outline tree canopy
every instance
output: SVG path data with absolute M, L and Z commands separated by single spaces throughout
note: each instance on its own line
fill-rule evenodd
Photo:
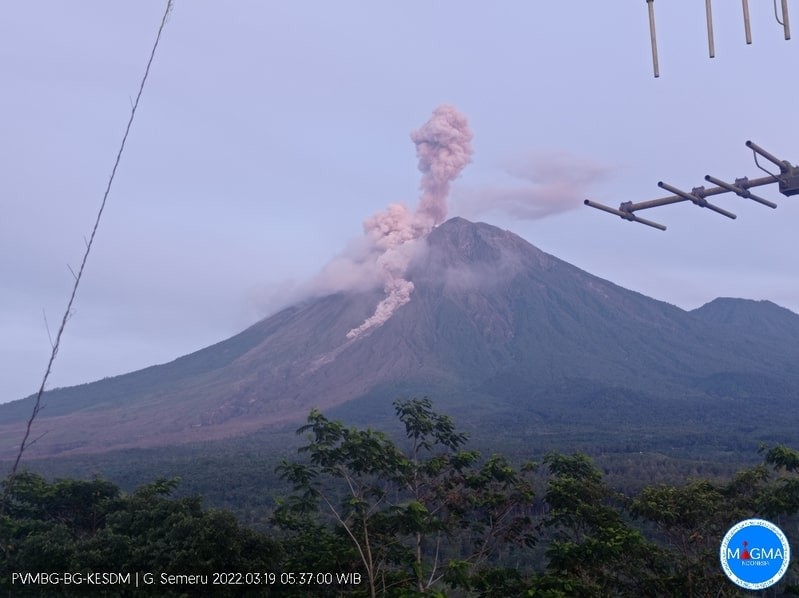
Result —
M 428 398 L 396 400 L 397 434 L 346 426 L 313 409 L 298 433 L 306 440 L 295 459 L 283 459 L 276 471 L 291 488 L 272 511 L 268 530 L 257 532 L 241 525 L 228 511 L 204 508 L 200 496 L 175 498 L 176 479 L 158 479 L 126 495 L 110 480 L 47 480 L 32 472 L 21 472 L 7 496 L 0 522 L 0 584 L 19 596 L 41 596 L 41 584 L 19 584 L 19 574 L 58 571 L 74 573 L 139 572 L 178 576 L 174 584 L 92 587 L 92 595 L 215 596 L 469 596 L 492 597 L 521 596 L 551 598 L 610 596 L 740 596 L 740 590 L 725 578 L 718 561 L 719 543 L 726 530 L 742 519 L 759 516 L 775 522 L 792 538 L 799 537 L 799 451 L 780 445 L 762 448 L 763 462 L 726 480 L 695 478 L 679 485 L 655 484 L 626 495 L 609 487 L 601 470 L 585 453 L 548 453 L 541 463 L 516 462 L 500 454 L 484 455 L 468 448 L 468 440 L 448 416 L 437 413 Z M 250 574 L 249 583 L 210 585 L 182 583 L 181 575 L 211 576 L 216 573 Z M 769 596 L 799 595 L 799 582 L 795 561 L 782 581 L 768 592 Z M 58 581 L 47 586 L 47 595 L 86 595 L 87 589 Z

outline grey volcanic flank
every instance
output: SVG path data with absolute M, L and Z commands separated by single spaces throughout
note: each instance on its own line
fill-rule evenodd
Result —
M 757 400 L 757 418 L 784 417 L 799 397 L 799 315 L 770 303 L 721 298 L 691 313 L 593 276 L 540 250 L 515 235 L 492 226 L 453 218 L 429 233 L 426 250 L 410 264 L 406 276 L 415 286 L 410 302 L 398 308 L 386 323 L 350 340 L 346 333 L 371 315 L 382 296 L 380 292 L 340 293 L 297 304 L 261 321 L 232 338 L 165 364 L 94 383 L 47 392 L 36 432 L 48 432 L 30 449 L 30 456 L 86 452 L 222 438 L 276 426 L 297 425 L 312 407 L 328 410 L 341 405 L 367 419 L 401 393 L 430 394 L 443 409 L 478 426 L 493 418 L 510 432 L 524 435 L 528 429 L 604 426 L 630 427 L 695 425 L 703 428 L 726 417 L 727 423 L 752 422 L 751 401 Z M 0 406 L 0 458 L 15 451 L 32 404 L 30 398 Z

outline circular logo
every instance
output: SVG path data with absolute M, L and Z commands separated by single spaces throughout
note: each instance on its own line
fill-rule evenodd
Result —
M 765 589 L 777 583 L 786 572 L 790 561 L 790 547 L 786 537 L 780 528 L 768 521 L 761 519 L 747 519 L 736 524 L 728 530 L 721 543 L 720 552 L 721 565 L 728 578 L 734 583 L 742 588 L 754 590 Z

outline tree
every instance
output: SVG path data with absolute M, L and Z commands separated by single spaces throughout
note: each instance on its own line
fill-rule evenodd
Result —
M 533 587 L 550 596 L 667 595 L 658 581 L 660 569 L 659 560 L 663 552 L 624 520 L 624 497 L 610 490 L 603 481 L 601 473 L 586 455 L 578 453 L 569 456 L 551 453 L 543 459 L 550 473 L 545 499 L 549 509 L 541 527 L 550 529 L 553 534 L 546 551 L 548 562 L 545 574 L 534 580 Z
M 779 519 L 799 513 L 799 478 L 795 475 L 799 469 L 799 453 L 784 446 L 777 446 L 767 450 L 763 448 L 765 455 L 763 464 L 740 471 L 728 482 L 716 482 L 702 479 L 694 480 L 683 486 L 656 485 L 645 488 L 631 503 L 631 513 L 638 518 L 655 524 L 663 540 L 669 566 L 661 575 L 673 593 L 696 596 L 737 596 L 738 592 L 725 577 L 718 563 L 718 552 L 720 540 L 731 526 L 741 520 L 754 517 L 764 517 L 780 523 Z
M 150 572 L 154 574 L 211 574 L 219 572 L 248 572 L 277 571 L 282 554 L 279 544 L 269 538 L 239 525 L 232 515 L 223 511 L 203 509 L 198 497 L 174 498 L 170 496 L 177 484 L 177 480 L 158 480 L 141 488 L 129 495 L 123 495 L 115 485 L 105 480 L 86 481 L 64 480 L 49 483 L 35 473 L 20 472 L 8 497 L 7 509 L 0 522 L 0 534 L 7 553 L 0 565 L 0 585 L 11 587 L 11 573 L 64 572 L 76 573 L 119 572 Z M 181 596 L 198 588 L 156 584 L 151 587 L 112 586 L 93 588 L 92 595 L 122 596 L 127 595 Z M 47 587 L 47 595 L 85 595 L 86 589 L 61 583 Z M 42 586 L 18 586 L 14 590 L 14 596 L 42 595 Z M 214 586 L 214 596 L 242 595 L 242 588 L 233 586 Z M 269 586 L 248 588 L 249 595 L 270 595 Z
M 310 413 L 307 424 L 298 430 L 298 434 L 308 433 L 308 444 L 299 450 L 309 458 L 303 462 L 284 461 L 278 468 L 279 475 L 293 484 L 294 493 L 278 508 L 273 521 L 293 534 L 288 543 L 307 538 L 309 533 L 318 534 L 325 543 L 345 537 L 350 548 L 346 558 L 356 560 L 366 579 L 368 596 L 439 592 L 445 585 L 466 586 L 503 544 L 530 545 L 535 541 L 530 509 L 533 497 L 530 463 L 517 470 L 503 457 L 495 455 L 483 460 L 479 452 L 462 450 L 468 437 L 456 431 L 451 418 L 435 413 L 428 398 L 395 401 L 394 406 L 409 443 L 405 451 L 381 431 L 350 429 L 315 410 Z M 330 566 L 342 566 L 339 560 Z

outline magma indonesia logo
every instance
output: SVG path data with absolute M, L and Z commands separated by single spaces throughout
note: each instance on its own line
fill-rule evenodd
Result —
M 780 581 L 787 570 L 790 560 L 790 547 L 786 537 L 779 527 L 764 519 L 748 519 L 738 523 L 728 530 L 722 541 L 720 549 L 720 559 L 722 568 L 729 579 L 742 588 L 756 590 L 768 588 Z

